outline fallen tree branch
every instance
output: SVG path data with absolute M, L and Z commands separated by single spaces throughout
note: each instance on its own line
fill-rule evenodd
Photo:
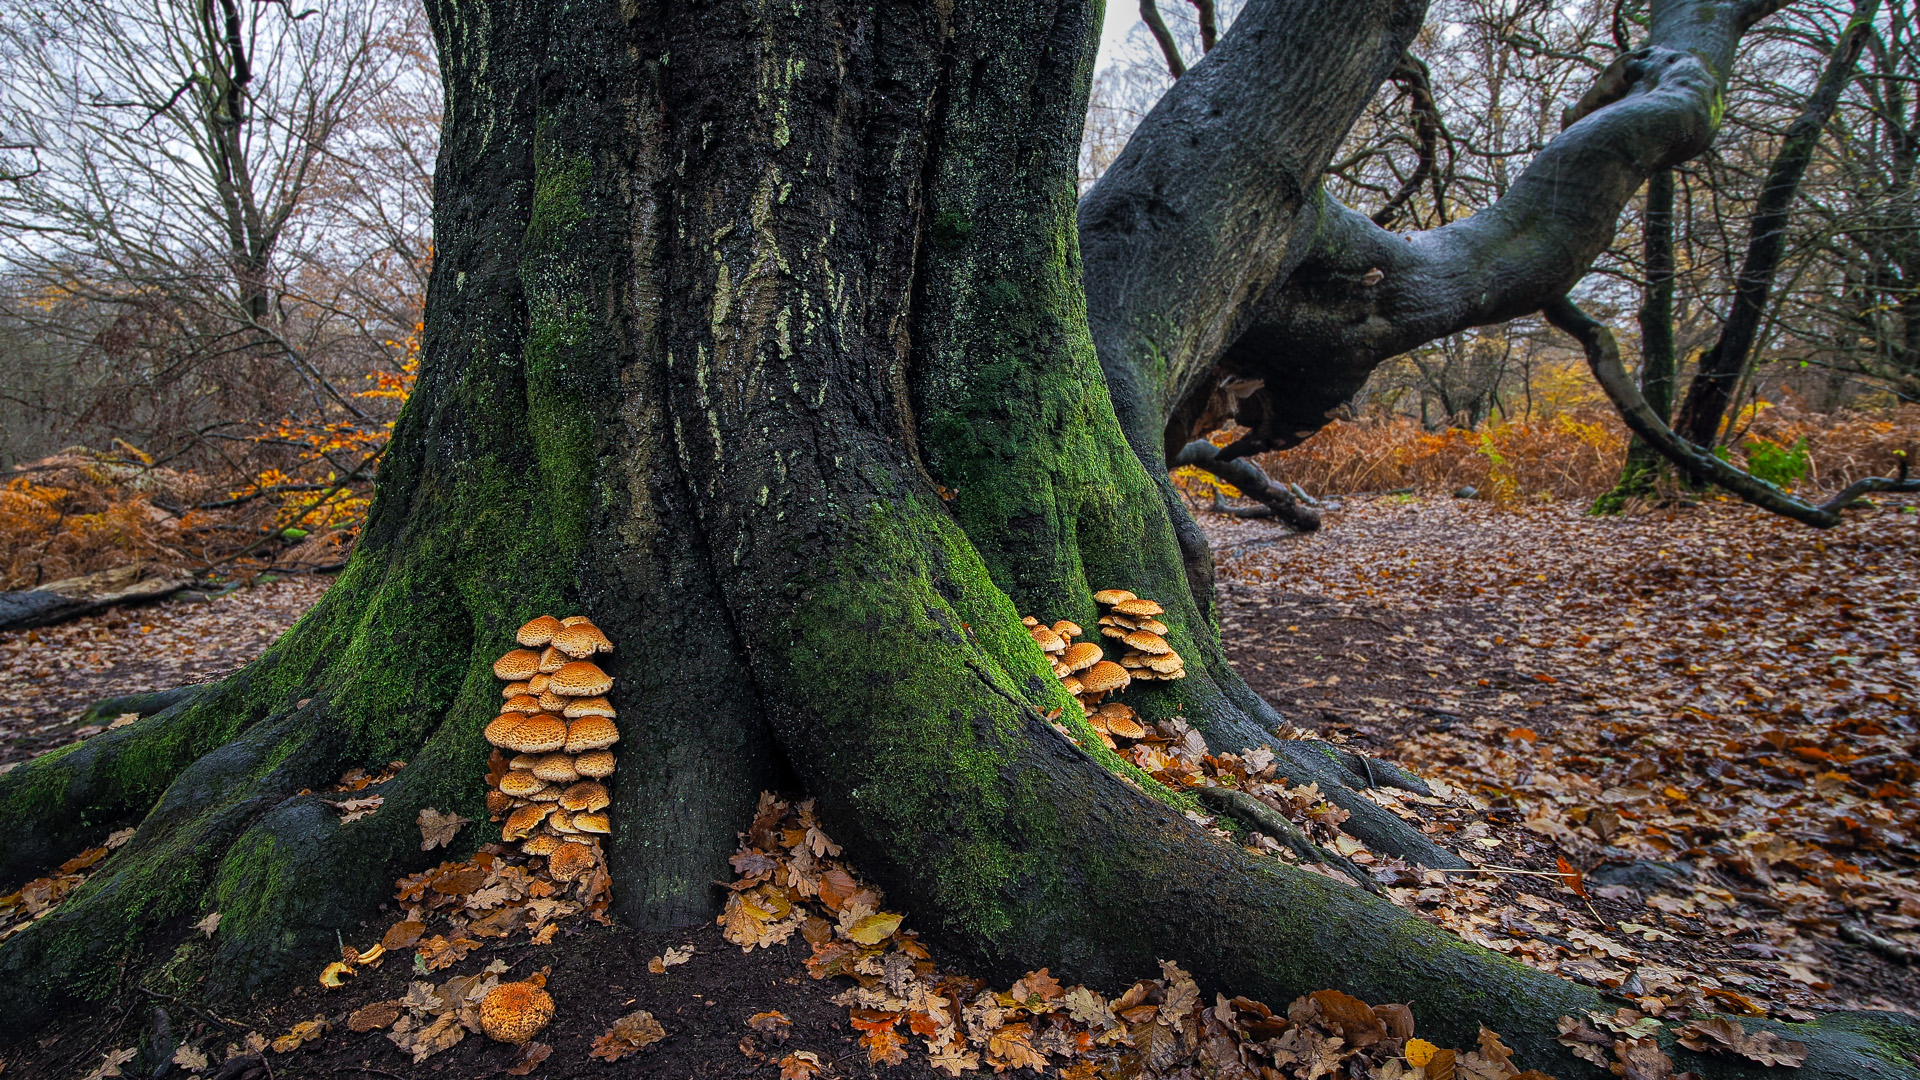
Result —
M 1709 451 L 1682 438 L 1653 411 L 1624 368 L 1615 339 L 1609 329 L 1584 313 L 1568 296 L 1560 296 L 1540 309 L 1550 324 L 1579 340 L 1591 371 L 1629 428 L 1689 477 L 1717 485 L 1751 505 L 1817 528 L 1830 528 L 1842 523 L 1841 511 L 1866 494 L 1883 491 L 1920 492 L 1920 480 L 1907 478 L 1869 477 L 1858 480 L 1824 503 L 1811 504 L 1718 458 Z
M 1321 518 L 1317 511 L 1305 505 L 1286 485 L 1275 482 L 1257 463 L 1245 458 L 1221 460 L 1219 447 L 1204 439 L 1196 439 L 1187 443 L 1169 464 L 1171 469 L 1191 465 L 1204 469 L 1237 489 L 1246 497 L 1262 504 L 1274 518 L 1301 532 L 1311 532 L 1320 528 Z

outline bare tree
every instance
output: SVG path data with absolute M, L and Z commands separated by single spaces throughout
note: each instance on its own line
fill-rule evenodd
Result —
M 218 463 L 254 418 L 378 427 L 382 411 L 358 396 L 364 373 L 394 364 L 393 342 L 410 336 L 428 263 L 425 181 L 436 144 L 437 90 L 419 11 L 387 0 L 328 0 L 315 6 L 183 0 L 114 0 L 108 3 L 63 2 L 14 8 L 0 21 L 0 40 L 10 71 L 0 95 L 10 182 L 0 186 L 0 263 L 9 285 L 8 337 L 23 344 L 7 367 L 5 394 L 17 410 L 58 409 L 69 431 L 112 433 Z

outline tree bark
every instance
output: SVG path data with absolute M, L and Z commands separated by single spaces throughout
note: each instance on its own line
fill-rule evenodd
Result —
M 1665 169 L 1649 177 L 1646 187 L 1643 227 L 1643 259 L 1646 276 L 1640 306 L 1636 314 L 1640 332 L 1640 391 L 1650 410 L 1664 422 L 1671 416 L 1676 367 L 1673 315 L 1675 284 L 1673 242 L 1674 171 Z M 1615 488 L 1595 499 L 1591 509 L 1596 513 L 1618 513 L 1629 498 L 1652 495 L 1663 457 L 1653 445 L 1637 435 L 1631 435 L 1625 461 Z
M 424 864 L 415 817 L 426 806 L 480 818 L 485 724 L 500 700 L 489 666 L 521 621 L 540 612 L 589 614 L 620 645 L 607 665 L 621 717 L 612 860 L 621 918 L 655 926 L 706 919 L 737 827 L 762 786 L 798 783 L 817 799 L 825 822 L 902 907 L 984 974 L 1004 976 L 1044 964 L 1073 979 L 1115 986 L 1176 957 L 1207 987 L 1280 1002 L 1327 985 L 1376 1001 L 1417 1000 L 1424 1031 L 1470 1045 L 1484 1021 L 1539 1068 L 1580 1068 L 1553 1040 L 1555 1017 L 1601 1004 L 1597 994 L 1490 954 L 1366 893 L 1214 840 L 1171 803 L 1120 780 L 1017 619 L 1024 612 L 1090 623 L 1092 589 L 1119 585 L 1162 600 L 1191 677 L 1128 694 L 1148 716 L 1188 715 L 1218 751 L 1267 741 L 1264 706 L 1236 680 L 1187 585 L 1175 525 L 1116 417 L 1089 333 L 1074 234 L 1074 156 L 1098 20 L 1074 0 L 726 7 L 533 0 L 434 0 L 449 105 L 436 200 L 437 251 L 419 384 L 398 426 L 361 545 L 323 602 L 260 661 L 201 695 L 0 776 L 0 816 L 12 834 L 55 838 L 7 865 L 17 876 L 124 820 L 139 831 L 56 911 L 0 946 L 0 1015 L 29 1026 L 66 998 L 109 995 L 141 948 L 207 909 L 224 916 L 211 943 L 185 942 L 171 966 L 250 986 L 309 966 L 404 873 Z M 1803 1077 L 1917 1074 L 1893 1057 L 1900 1021 L 1850 1018 L 1794 1032 L 1815 1046 Z M 1339 782 L 1367 770 L 1330 747 L 1284 743 L 1285 769 L 1355 810 L 1349 826 L 1431 862 L 1451 857 L 1380 824 L 1381 810 Z M 345 825 L 316 794 L 346 767 L 406 759 L 375 814 Z M 1062 709 L 1077 744 L 1043 720 Z

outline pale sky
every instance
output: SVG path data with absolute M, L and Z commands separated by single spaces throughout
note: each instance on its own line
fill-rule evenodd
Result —
M 1107 0 L 1101 42 L 1095 65 L 1096 72 L 1108 65 L 1112 60 L 1117 46 L 1122 43 L 1131 27 L 1140 22 L 1138 0 Z

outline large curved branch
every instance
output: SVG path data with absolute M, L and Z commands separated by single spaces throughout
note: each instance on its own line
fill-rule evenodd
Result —
M 1550 323 L 1579 340 L 1593 375 L 1633 432 L 1693 479 L 1716 484 L 1755 507 L 1822 529 L 1842 523 L 1841 512 L 1862 496 L 1879 491 L 1920 492 L 1920 479 L 1907 479 L 1903 466 L 1900 478 L 1869 477 L 1858 480 L 1824 503 L 1812 504 L 1795 497 L 1776 486 L 1739 469 L 1674 432 L 1646 401 L 1623 366 L 1615 339 L 1607 327 L 1586 315 L 1568 298 L 1562 295 L 1543 306 L 1542 313 Z
M 1424 0 L 1251 0 L 1218 45 L 1167 91 L 1077 209 L 1090 328 L 1124 428 L 1137 453 L 1164 474 L 1164 456 L 1179 449 L 1160 445 L 1165 407 L 1203 379 L 1217 358 L 1242 331 L 1261 296 L 1306 254 L 1300 231 L 1316 219 L 1308 210 L 1318 179 L 1367 101 L 1396 64 L 1424 18 Z
M 1294 444 L 1325 424 L 1325 413 L 1352 395 L 1379 362 L 1448 333 L 1523 316 L 1570 289 L 1611 241 L 1619 215 L 1649 176 L 1706 150 L 1722 117 L 1726 76 L 1742 32 L 1771 7 L 1716 0 L 1654 0 L 1649 42 L 1618 59 L 1568 114 L 1570 126 L 1539 154 L 1501 200 L 1464 221 L 1412 235 L 1390 233 L 1351 208 L 1320 198 L 1312 248 L 1296 270 L 1262 296 L 1250 324 L 1219 360 L 1225 372 L 1266 379 L 1265 391 L 1242 407 L 1239 419 L 1254 430 L 1222 453 L 1227 458 Z M 1182 425 L 1204 402 L 1194 383 L 1171 385 L 1167 438 L 1189 434 Z

